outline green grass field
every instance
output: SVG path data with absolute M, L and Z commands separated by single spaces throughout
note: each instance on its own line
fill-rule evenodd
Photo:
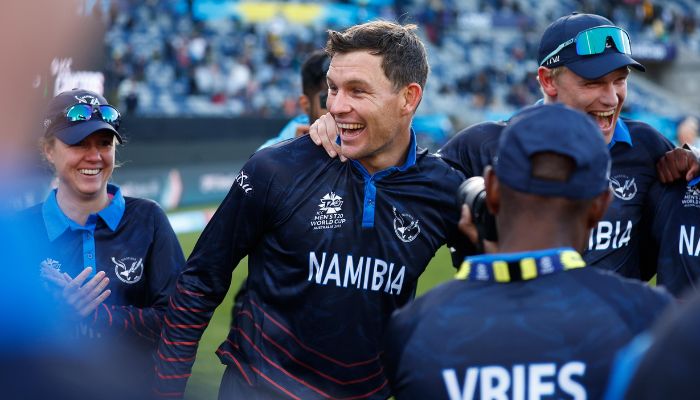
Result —
M 215 350 L 228 334 L 230 319 L 230 314 L 233 302 L 233 296 L 240 286 L 247 273 L 247 259 L 243 259 L 234 272 L 231 286 L 225 300 L 217 309 L 210 324 L 204 333 L 197 354 L 191 377 L 188 383 L 185 398 L 191 400 L 209 400 L 217 398 L 219 384 L 224 368 L 215 354 Z M 440 283 L 452 278 L 455 271 L 451 266 L 451 261 L 448 249 L 443 246 L 432 261 L 424 274 L 420 278 L 417 291 L 419 295 Z M 185 255 L 189 255 L 200 233 L 178 235 Z

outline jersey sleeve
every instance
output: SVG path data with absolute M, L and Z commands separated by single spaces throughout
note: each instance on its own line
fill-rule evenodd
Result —
M 164 319 L 164 324 L 156 357 L 156 380 L 155 395 L 163 397 L 181 397 L 193 365 L 199 341 L 211 318 L 216 307 L 221 303 L 229 288 L 233 270 L 239 262 L 256 244 L 264 231 L 269 219 L 267 212 L 272 190 L 272 174 L 266 166 L 275 162 L 260 154 L 270 154 L 267 150 L 254 155 L 244 166 L 235 180 L 228 194 L 204 230 L 187 262 L 185 269 L 179 278 Z
M 154 342 L 159 338 L 164 314 L 168 305 L 168 300 L 175 286 L 176 280 L 185 262 L 183 253 L 175 233 L 162 209 L 156 203 L 149 203 L 152 210 L 148 213 L 152 219 L 150 227 L 153 231 L 153 240 L 144 263 L 145 278 L 149 289 L 148 307 L 121 306 L 101 304 L 95 311 L 91 319 L 93 329 L 100 331 L 107 331 L 114 334 L 136 335 L 149 341 Z

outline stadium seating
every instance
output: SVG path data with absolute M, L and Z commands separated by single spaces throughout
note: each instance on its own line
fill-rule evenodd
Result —
M 574 10 L 598 13 L 609 17 L 629 31 L 642 53 L 659 57 L 651 62 L 670 62 L 679 49 L 700 55 L 700 3 L 692 0 L 651 1 L 633 0 L 604 1 L 548 0 L 492 0 L 470 1 L 446 0 L 369 0 L 314 2 L 282 2 L 205 0 L 151 1 L 122 0 L 111 2 L 105 37 L 108 59 L 105 87 L 109 98 L 117 98 L 124 112 L 145 115 L 184 115 L 205 116 L 220 115 L 292 116 L 299 112 L 295 102 L 300 89 L 299 68 L 306 54 L 324 44 L 327 28 L 337 29 L 372 18 L 387 18 L 418 23 L 428 46 L 432 72 L 419 113 L 448 115 L 457 128 L 491 117 L 507 116 L 516 109 L 533 102 L 541 96 L 534 77 L 538 38 L 545 26 L 555 18 Z M 674 121 L 682 117 L 673 113 L 678 107 L 669 107 L 668 99 L 635 84 L 636 77 L 632 81 L 628 104 L 630 112 L 659 114 Z

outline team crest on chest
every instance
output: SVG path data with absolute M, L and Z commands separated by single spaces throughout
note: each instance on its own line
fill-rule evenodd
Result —
M 135 284 L 142 278 L 143 272 L 143 262 L 142 258 L 126 257 L 119 259 L 112 257 L 111 259 L 115 266 L 115 275 L 123 282 L 127 284 Z
M 404 242 L 411 242 L 419 235 L 420 231 L 419 221 L 411 216 L 410 214 L 404 213 L 399 213 L 396 208 L 392 206 L 392 208 L 394 215 L 393 225 L 396 234 L 399 239 Z
M 637 193 L 637 188 L 635 178 L 631 178 L 626 175 L 620 175 L 611 176 L 609 179 L 609 186 L 615 196 L 620 199 L 625 200 L 630 200 L 634 198 Z
M 342 210 L 343 204 L 343 198 L 332 191 L 322 196 L 315 215 L 310 223 L 314 230 L 325 229 L 333 229 L 341 227 L 345 222 L 344 214 Z

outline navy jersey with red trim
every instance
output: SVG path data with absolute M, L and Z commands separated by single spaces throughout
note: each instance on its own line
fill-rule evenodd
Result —
M 531 280 L 504 283 L 456 280 L 441 285 L 395 313 L 387 329 L 385 352 L 383 358 L 389 380 L 397 400 L 410 399 L 471 399 L 500 398 L 523 399 L 546 398 L 569 399 L 601 398 L 615 352 L 635 336 L 650 326 L 672 299 L 664 292 L 600 269 L 585 267 L 537 277 Z
M 698 187 L 698 178 L 690 182 L 679 181 L 671 185 L 665 185 L 657 184 L 652 187 L 652 193 L 659 192 L 656 196 L 658 201 L 653 208 L 654 222 L 652 229 L 655 244 L 658 244 L 658 259 L 657 284 L 665 286 L 671 293 L 678 297 L 689 294 L 688 291 L 697 289 L 698 279 L 700 275 L 700 187 Z
M 42 213 L 44 202 L 23 211 L 19 217 L 23 224 L 32 230 L 32 252 L 27 255 L 28 263 L 35 266 L 37 277 L 42 264 L 75 277 L 87 266 L 93 267 L 93 272 L 104 271 L 110 280 L 107 288 L 111 290 L 110 297 L 92 313 L 76 324 L 74 331 L 87 349 L 88 343 L 100 352 L 104 367 L 120 365 L 119 375 L 122 383 L 140 387 L 148 393 L 153 369 L 153 357 L 160 334 L 162 319 L 167 308 L 169 296 L 174 290 L 177 277 L 185 263 L 184 256 L 176 236 L 163 210 L 153 201 L 136 198 L 119 196 L 123 201 L 123 215 L 115 220 L 114 231 L 102 218 L 89 218 L 94 224 L 91 229 L 67 228 L 59 235 L 52 238 L 47 227 L 46 212 Z M 101 343 L 110 346 L 114 345 L 114 353 L 101 348 Z
M 256 152 L 241 170 L 230 191 L 201 236 L 178 282 L 177 292 L 167 314 L 158 356 L 157 372 L 160 379 L 156 392 L 163 396 L 181 396 L 195 356 L 196 346 L 217 305 L 222 301 L 230 285 L 232 269 L 248 254 L 248 276 L 245 286 L 237 296 L 231 330 L 217 352 L 223 363 L 235 368 L 244 385 L 272 387 L 281 398 L 387 398 L 389 391 L 379 358 L 383 330 L 392 312 L 414 297 L 417 279 L 441 245 L 459 240 L 457 226 L 460 213 L 455 192 L 464 177 L 435 156 L 423 151 L 410 151 L 407 164 L 370 175 L 355 160 L 344 163 L 330 158 L 306 136 Z
M 647 124 L 622 118 L 622 122 L 629 132 L 632 144 L 621 142 L 614 144 L 610 150 L 612 159 L 610 187 L 614 194 L 612 203 L 605 215 L 591 233 L 588 247 L 584 255 L 586 262 L 591 265 L 616 272 L 624 276 L 649 280 L 654 274 L 657 267 L 654 259 L 640 257 L 642 244 L 650 241 L 650 230 L 644 227 L 652 221 L 643 221 L 644 216 L 653 217 L 645 211 L 650 187 L 657 179 L 655 162 L 668 151 L 673 149 L 673 145 L 657 131 Z M 448 163 L 461 171 L 468 177 L 482 175 L 485 167 L 490 164 L 496 153 L 501 132 L 507 123 L 501 122 L 485 122 L 467 128 L 459 132 L 439 150 L 438 154 Z

